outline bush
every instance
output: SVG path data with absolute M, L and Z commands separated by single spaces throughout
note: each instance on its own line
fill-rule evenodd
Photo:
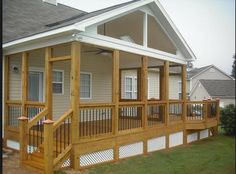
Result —
M 236 110 L 234 105 L 233 104 L 229 104 L 231 105 L 228 105 L 224 108 L 221 109 L 221 115 L 220 119 L 221 123 L 221 126 L 226 134 L 229 135 L 236 135 L 236 127 L 235 110 Z

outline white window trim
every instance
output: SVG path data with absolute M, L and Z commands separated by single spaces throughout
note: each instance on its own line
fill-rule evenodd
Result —
M 90 75 L 90 97 L 83 98 L 81 96 L 80 99 L 92 99 L 92 73 L 90 72 L 80 72 L 80 76 L 81 74 L 85 74 Z M 80 92 L 80 91 L 79 90 L 79 92 Z
M 134 86 L 135 78 L 137 81 L 137 77 L 135 76 L 125 76 L 125 82 L 124 80 L 125 84 L 125 99 L 126 97 L 126 93 L 131 93 L 131 99 L 136 99 L 134 97 L 134 93 L 137 93 L 138 90 L 136 87 L 137 90 L 135 90 Z M 131 91 L 127 90 L 126 85 L 126 80 L 127 78 L 132 79 L 132 90 Z
M 53 72 L 61 72 L 62 74 L 62 82 L 54 82 L 52 77 L 52 86 L 53 84 L 54 83 L 58 83 L 62 84 L 62 93 L 54 93 L 53 91 L 53 95 L 64 95 L 64 70 L 54 69 L 52 70 L 52 74 L 53 76 Z

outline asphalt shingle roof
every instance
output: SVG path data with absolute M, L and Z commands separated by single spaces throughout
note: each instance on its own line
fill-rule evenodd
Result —
M 235 96 L 235 80 L 207 80 L 201 79 L 200 82 L 207 91 L 212 97 L 230 98 L 234 98 Z
M 98 15 L 112 10 L 126 5 L 140 0 L 135 0 L 110 7 L 100 10 L 89 13 L 59 4 L 57 6 L 46 3 L 41 0 L 3 0 L 3 14 L 2 18 L 3 22 L 3 35 L 2 39 L 3 43 L 5 43 L 22 38 L 51 30 L 62 27 L 67 26 Z

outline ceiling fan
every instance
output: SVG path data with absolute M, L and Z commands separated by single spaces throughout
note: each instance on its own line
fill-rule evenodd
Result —
M 107 56 L 111 55 L 112 51 L 110 50 L 99 48 L 97 48 L 93 50 L 88 50 L 84 52 L 91 53 L 95 53 L 97 56 L 99 54 Z M 103 33 L 103 35 L 106 35 L 106 27 L 104 22 Z

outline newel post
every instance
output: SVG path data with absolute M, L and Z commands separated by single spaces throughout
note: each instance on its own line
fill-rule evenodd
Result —
M 22 116 L 18 118 L 19 124 L 19 139 L 20 149 L 19 153 L 20 157 L 20 165 L 22 165 L 23 161 L 27 160 L 27 139 L 28 123 L 28 118 L 23 116 Z
M 218 134 L 218 126 L 220 122 L 220 99 L 218 98 L 216 98 L 216 106 L 217 104 L 216 110 L 217 124 L 215 131 L 216 131 L 216 134 Z
M 208 115 L 208 100 L 204 99 L 203 102 L 204 103 L 203 106 L 203 112 L 204 114 L 203 118 L 206 122 Z
M 48 119 L 43 122 L 44 126 L 44 156 L 45 172 L 46 174 L 50 174 L 53 173 L 53 125 L 54 121 Z

